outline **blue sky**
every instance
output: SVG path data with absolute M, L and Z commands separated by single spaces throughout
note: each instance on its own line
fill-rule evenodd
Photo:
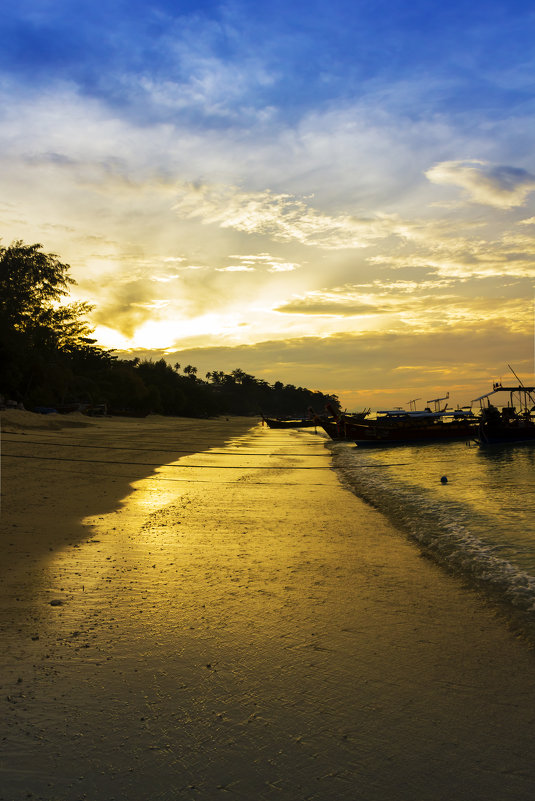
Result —
M 3 179 L 0 195 L 0 237 L 38 242 L 71 264 L 78 296 L 96 303 L 93 319 L 100 342 L 123 351 L 196 364 L 200 371 L 240 367 L 258 376 L 337 392 L 349 408 L 450 389 L 460 403 L 480 394 L 512 364 L 527 377 L 533 373 L 533 258 L 535 239 L 535 91 L 535 12 L 528 2 L 451 3 L 380 1 L 210 2 L 23 0 L 4 9 L 0 43 L 0 157 Z
M 532 100 L 534 10 L 530 2 L 447 3 L 376 0 L 372 2 L 303 2 L 233 3 L 113 1 L 102 4 L 56 0 L 24 0 L 3 10 L 1 65 L 4 72 L 35 88 L 57 80 L 72 80 L 83 94 L 88 94 L 137 117 L 141 96 L 125 92 L 125 82 L 136 84 L 140 75 L 157 80 L 188 81 L 216 62 L 241 69 L 250 67 L 250 83 L 233 103 L 236 112 L 246 99 L 257 109 L 272 105 L 291 118 L 309 108 L 362 97 L 379 89 L 408 81 L 420 86 L 426 106 L 405 107 L 405 113 L 417 119 L 430 113 L 453 115 L 480 110 L 494 120 Z M 151 121 L 174 115 L 156 105 L 148 110 Z M 210 121 L 209 109 L 198 108 L 198 117 Z

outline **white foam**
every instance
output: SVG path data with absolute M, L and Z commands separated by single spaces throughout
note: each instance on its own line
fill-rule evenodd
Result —
M 514 562 L 515 543 L 486 540 L 485 536 L 493 531 L 494 520 L 483 511 L 477 512 L 451 497 L 437 498 L 428 487 L 415 485 L 385 469 L 386 464 L 376 462 L 364 452 L 358 452 L 346 446 L 335 445 L 332 450 L 334 465 L 343 483 L 356 494 L 388 516 L 398 529 L 406 534 L 437 561 L 449 569 L 498 592 L 504 600 L 525 610 L 535 611 L 535 577 Z M 499 555 L 500 550 L 504 552 L 506 558 Z

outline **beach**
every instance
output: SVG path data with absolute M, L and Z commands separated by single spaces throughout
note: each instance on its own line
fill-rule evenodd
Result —
M 386 518 L 343 486 L 332 467 L 330 450 L 313 429 L 270 430 L 251 418 L 196 420 L 156 417 L 103 419 L 9 411 L 2 413 L 2 442 L 0 726 L 0 801 L 36 798 L 45 801 L 156 801 L 234 799 L 241 801 L 439 801 L 529 801 L 535 785 L 535 655 L 528 642 L 512 629 L 492 603 L 424 557 Z

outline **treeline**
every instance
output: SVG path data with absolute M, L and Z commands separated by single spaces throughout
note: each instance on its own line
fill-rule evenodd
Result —
M 275 381 L 272 385 L 237 368 L 230 373 L 214 370 L 201 379 L 193 365 L 170 365 L 164 360 L 119 359 L 113 352 L 98 345 L 85 318 L 92 307 L 86 303 L 64 303 L 73 282 L 69 274 L 70 267 L 52 254 L 43 253 L 41 245 L 26 245 L 19 240 L 8 247 L 0 247 L 0 395 L 29 409 L 52 408 L 64 411 L 77 405 L 93 407 L 105 405 L 109 413 L 158 414 L 198 417 L 224 414 L 282 416 L 305 414 L 309 406 L 320 413 L 328 403 L 339 409 L 338 397 Z

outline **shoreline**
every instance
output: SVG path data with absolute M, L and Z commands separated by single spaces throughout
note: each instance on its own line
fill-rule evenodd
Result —
M 5 526 L 16 534 L 5 553 L 0 549 L 0 577 L 7 569 L 11 574 L 19 569 L 26 555 L 41 556 L 60 547 L 73 544 L 86 535 L 78 522 L 87 515 L 111 513 L 129 492 L 131 483 L 153 474 L 161 464 L 180 458 L 185 440 L 194 437 L 196 450 L 202 451 L 225 443 L 228 438 L 253 426 L 255 419 L 234 417 L 203 420 L 184 418 L 169 418 L 153 415 L 146 418 L 90 417 L 77 413 L 66 415 L 44 415 L 18 410 L 9 410 L 0 413 L 2 458 L 0 516 Z M 53 521 L 40 527 L 40 515 Z M 66 491 L 58 493 L 58 484 Z M 0 548 L 7 547 L 4 538 Z M 162 429 L 166 436 L 161 439 Z
M 184 421 L 179 442 L 172 440 L 181 424 L 164 418 L 138 424 L 115 419 L 79 429 L 50 429 L 16 447 L 31 449 L 30 440 L 48 442 L 47 455 L 96 456 L 87 450 L 97 430 L 104 446 L 129 449 L 134 435 L 138 462 L 128 450 L 128 465 L 77 463 L 44 478 L 38 460 L 11 459 L 10 475 L 3 475 L 4 502 L 3 529 L 26 536 L 5 558 L 19 563 L 1 584 L 2 654 L 0 801 L 21 801 L 30 793 L 45 801 L 99 801 L 107 797 L 162 801 L 186 798 L 209 801 L 228 791 L 241 801 L 259 798 L 283 801 L 415 801 L 531 801 L 535 772 L 532 762 L 535 680 L 533 652 L 507 629 L 490 606 L 420 554 L 382 515 L 341 485 L 323 441 L 306 430 L 282 432 L 251 425 L 253 420 Z M 145 467 L 158 453 L 167 457 L 152 471 Z M 39 552 L 28 544 L 41 531 Z M 67 477 L 76 485 L 69 499 Z
M 366 484 L 352 460 L 347 458 L 348 452 L 342 444 L 341 448 L 332 447 L 334 467 L 339 473 L 342 483 L 359 498 L 376 509 L 388 519 L 408 541 L 414 543 L 421 556 L 430 560 L 458 581 L 460 586 L 485 598 L 503 617 L 505 624 L 510 626 L 515 633 L 524 637 L 527 644 L 531 649 L 535 649 L 535 635 L 534 588 L 531 570 L 492 553 L 492 543 L 481 539 L 480 533 L 472 531 L 470 523 L 463 522 L 463 535 L 452 533 L 441 523 L 437 524 L 436 519 L 444 521 L 444 509 L 436 506 L 439 497 L 435 497 L 431 512 L 415 499 L 415 492 L 405 491 L 401 505 L 399 493 L 391 503 L 390 488 L 383 482 L 380 486 Z M 415 457 L 413 453 L 405 457 L 409 464 Z M 452 520 L 448 513 L 447 519 L 450 524 Z

